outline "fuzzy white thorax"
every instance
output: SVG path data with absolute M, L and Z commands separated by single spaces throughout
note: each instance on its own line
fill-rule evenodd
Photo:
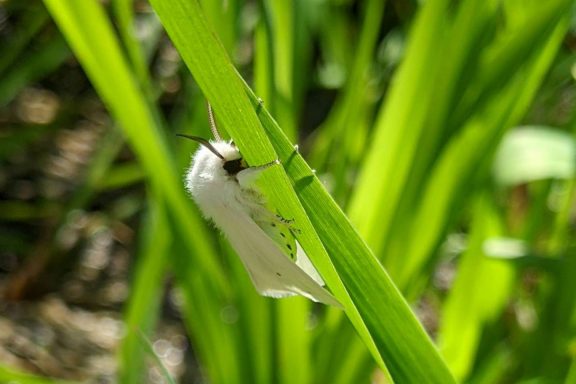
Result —
M 243 194 L 237 179 L 238 175 L 230 175 L 224 168 L 225 161 L 240 159 L 241 155 L 236 146 L 229 142 L 223 141 L 215 141 L 211 143 L 214 148 L 225 160 L 221 159 L 204 146 L 200 146 L 192 159 L 192 164 L 187 174 L 186 181 L 186 185 L 187 189 L 191 194 L 205 216 L 215 222 L 217 226 L 222 227 L 219 218 L 222 210 L 239 208 L 237 203 L 230 204 L 237 201 L 238 197 Z

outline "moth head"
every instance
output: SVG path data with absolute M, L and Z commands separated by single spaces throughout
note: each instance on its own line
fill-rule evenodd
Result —
M 200 137 L 181 134 L 176 135 L 196 141 L 206 148 L 222 161 L 222 167 L 228 175 L 235 175 L 248 167 L 233 141 L 227 142 L 222 139 L 217 128 L 213 111 L 210 104 L 207 104 L 209 122 L 211 131 L 216 141 L 212 142 Z
M 176 134 L 178 136 L 194 140 L 210 151 L 216 157 L 221 161 L 222 167 L 228 175 L 235 175 L 239 172 L 249 167 L 248 166 L 242 157 L 236 145 L 232 142 L 221 141 L 211 142 L 208 140 L 200 137 L 183 134 Z

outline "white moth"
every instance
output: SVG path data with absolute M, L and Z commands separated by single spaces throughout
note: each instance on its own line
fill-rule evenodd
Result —
M 262 171 L 271 166 L 280 164 L 278 160 L 262 166 L 248 166 L 234 143 L 222 140 L 216 128 L 211 109 L 209 108 L 210 123 L 215 140 L 211 141 L 194 136 L 179 135 L 199 142 L 201 146 L 193 156 L 186 178 L 186 187 L 206 218 L 212 220 L 227 238 L 241 259 L 256 289 L 261 295 L 279 298 L 298 294 L 317 302 L 341 307 L 340 303 L 324 288 L 325 283 L 293 235 L 292 221 L 282 218 L 267 207 L 263 194 L 259 192 L 255 182 Z

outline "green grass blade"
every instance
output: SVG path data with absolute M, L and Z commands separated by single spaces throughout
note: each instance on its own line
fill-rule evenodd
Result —
M 5 70 L 14 63 L 15 59 L 19 56 L 30 43 L 31 41 L 47 23 L 49 19 L 48 15 L 45 9 L 39 4 L 34 3 L 32 7 L 28 8 L 23 17 L 19 25 L 13 33 L 10 39 L 4 39 L 0 45 L 0 49 L 3 53 L 0 59 L 0 74 L 5 77 Z
M 276 311 L 277 353 L 278 354 L 276 363 L 278 379 L 278 383 L 288 384 L 296 382 L 301 383 L 312 383 L 312 365 L 314 360 L 311 356 L 310 340 L 311 332 L 307 331 L 309 318 L 310 302 L 301 298 L 294 298 L 292 299 L 278 301 L 275 306 Z
M 368 242 L 378 253 L 394 217 L 393 213 L 409 174 L 411 161 L 416 151 L 419 137 L 425 126 L 427 108 L 424 102 L 413 102 L 417 100 L 426 100 L 433 97 L 433 81 L 440 64 L 436 53 L 443 45 L 441 37 L 445 29 L 445 16 L 449 2 L 445 0 L 427 2 L 421 10 L 412 31 L 411 38 L 406 54 L 406 58 L 396 75 L 396 79 L 388 93 L 386 105 L 381 109 L 376 123 L 377 129 L 350 205 L 350 217 Z M 370 200 L 372 204 L 365 203 Z
M 23 384 L 75 384 L 80 383 L 75 381 L 62 380 L 58 379 L 52 379 L 38 376 L 27 373 L 21 372 L 12 368 L 0 364 L 0 382 L 6 383 Z
M 348 176 L 350 164 L 357 165 L 367 145 L 367 138 L 368 134 L 367 123 L 374 102 L 372 92 L 369 85 L 372 62 L 384 13 L 385 1 L 377 0 L 371 0 L 363 3 L 361 30 L 357 39 L 357 47 L 352 55 L 353 59 L 344 88 L 339 95 L 331 109 L 331 113 L 317 130 L 317 136 L 314 140 L 310 162 L 322 171 L 329 163 L 331 172 L 338 183 L 333 190 L 333 194 L 337 201 L 342 200 L 341 195 L 349 196 L 350 185 Z M 332 27 L 327 34 L 334 34 Z M 350 52 L 344 51 L 347 56 Z M 341 45 L 340 38 L 337 43 Z M 330 20 L 331 25 L 335 22 Z
M 113 4 L 114 10 L 118 20 L 118 30 L 126 49 L 129 60 L 141 87 L 146 94 L 150 96 L 153 95 L 152 84 L 144 55 L 135 35 L 134 12 L 133 13 L 134 0 L 114 0 Z
M 502 225 L 495 209 L 488 201 L 487 195 L 481 195 L 477 200 L 474 211 L 474 220 L 472 224 L 472 230 L 466 251 L 460 259 L 456 280 L 450 290 L 448 298 L 444 305 L 439 333 L 439 344 L 442 352 L 456 377 L 461 382 L 467 377 L 474 363 L 483 328 L 488 322 L 494 321 L 496 316 L 500 314 L 509 299 L 515 274 L 512 266 L 504 261 L 489 258 L 483 250 L 485 240 L 491 237 L 500 237 L 504 235 Z
M 267 68 L 273 72 L 274 96 L 276 108 L 275 110 L 278 115 L 283 127 L 290 137 L 296 137 L 296 132 L 294 106 L 294 67 L 296 63 L 296 44 L 294 32 L 297 30 L 294 27 L 298 11 L 298 1 L 291 2 L 275 1 L 264 1 L 262 6 L 266 8 L 265 16 L 270 20 L 267 21 L 271 27 L 269 30 L 271 43 L 274 66 Z
M 237 327 L 239 310 L 234 302 L 223 301 L 217 293 L 205 288 L 211 277 L 199 274 L 193 260 L 189 258 L 182 257 L 177 259 L 173 267 L 178 286 L 178 292 L 182 305 L 181 310 L 185 324 L 199 362 L 201 363 L 201 375 L 216 383 L 240 384 L 246 381 L 251 382 L 252 377 L 250 374 L 251 368 L 248 363 L 250 356 L 246 356 L 247 345 L 241 343 L 245 340 L 241 337 L 243 330 Z M 174 253 L 180 254 L 185 250 L 185 245 L 181 239 L 177 239 L 172 248 Z M 265 328 L 265 322 L 260 331 Z
M 59 36 L 53 36 L 48 43 L 41 46 L 36 52 L 23 54 L 16 63 L 3 74 L 0 83 L 0 106 L 3 106 L 10 102 L 18 93 L 23 88 L 32 82 L 42 78 L 60 66 L 70 55 L 70 51 L 66 45 L 64 40 Z
M 305 86 L 302 67 L 307 65 L 307 59 L 311 41 L 308 36 L 307 13 L 314 4 L 297 2 L 293 4 L 266 1 L 259 4 L 262 14 L 256 32 L 256 45 L 254 62 L 255 74 L 254 82 L 265 102 L 266 106 L 272 108 L 284 123 L 283 128 L 291 137 L 297 136 L 295 121 L 296 121 L 302 100 L 301 92 Z M 274 357 L 271 362 L 275 363 L 274 382 L 283 383 L 308 383 L 317 382 L 317 370 L 312 368 L 312 362 L 310 354 L 313 333 L 309 330 L 310 308 L 309 302 L 300 298 L 273 302 L 274 315 L 272 320 L 275 331 L 275 338 L 273 343 Z
M 145 221 L 146 225 L 143 232 L 140 256 L 134 274 L 130 298 L 127 304 L 124 317 L 127 332 L 119 347 L 119 377 L 121 382 L 125 384 L 132 383 L 141 383 L 145 378 L 148 371 L 145 366 L 145 351 L 142 347 L 141 340 L 144 337 L 150 338 L 153 333 L 159 314 L 160 306 L 164 290 L 164 279 L 168 258 L 163 256 L 168 253 L 171 237 L 169 229 L 169 224 L 162 205 L 157 199 L 150 199 L 150 211 Z
M 207 0 L 201 0 L 200 2 L 207 18 L 215 28 L 222 43 L 229 55 L 233 56 L 240 53 L 236 51 L 238 48 L 238 40 L 237 42 L 239 32 L 243 26 L 241 24 L 242 18 L 240 13 L 241 9 L 242 1 L 238 0 L 227 0 L 225 3 L 217 1 Z
M 162 375 L 168 384 L 176 384 L 176 383 L 170 374 L 168 370 L 161 360 L 155 352 L 152 344 L 146 335 L 140 332 L 139 337 L 141 345 L 144 349 L 147 354 L 151 356 L 156 364 L 160 369 Z M 121 382 L 124 383 L 124 381 Z

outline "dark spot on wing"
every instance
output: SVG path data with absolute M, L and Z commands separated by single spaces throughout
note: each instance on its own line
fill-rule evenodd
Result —
M 276 227 L 276 224 L 275 223 L 271 223 L 271 225 L 272 227 Z
M 287 236 L 282 232 L 280 232 L 280 235 L 285 238 Z
M 289 244 L 287 244 L 288 249 L 292 250 L 292 246 Z
M 283 276 L 278 272 L 276 272 L 276 275 L 280 277 Z

